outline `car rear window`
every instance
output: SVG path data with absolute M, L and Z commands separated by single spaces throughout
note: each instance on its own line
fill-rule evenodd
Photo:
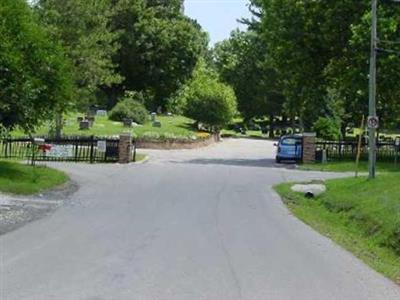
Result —
M 286 138 L 281 141 L 282 146 L 283 145 L 293 145 L 293 146 L 302 142 L 301 141 L 300 139 L 292 138 Z

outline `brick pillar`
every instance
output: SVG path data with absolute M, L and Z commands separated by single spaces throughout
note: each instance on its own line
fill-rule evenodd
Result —
M 132 138 L 131 134 L 122 134 L 121 136 L 120 134 L 119 145 L 119 150 L 118 148 L 119 154 L 119 163 L 124 164 L 126 164 L 132 162 Z
M 303 163 L 311 163 L 315 162 L 316 148 L 316 134 L 314 133 L 304 133 L 303 136 Z

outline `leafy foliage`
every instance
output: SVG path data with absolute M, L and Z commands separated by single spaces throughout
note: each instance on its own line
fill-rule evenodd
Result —
M 116 121 L 122 121 L 125 119 L 130 119 L 135 122 L 141 124 L 145 123 L 148 117 L 148 112 L 143 104 L 144 99 L 142 94 L 133 92 L 127 92 L 124 98 L 119 102 L 116 105 L 110 112 L 109 119 Z
M 232 88 L 218 81 L 216 75 L 206 69 L 205 64 L 201 61 L 194 75 L 194 79 L 189 84 L 185 95 L 186 105 L 185 114 L 189 117 L 197 121 L 205 124 L 218 131 L 223 126 L 228 124 L 232 120 L 236 113 L 237 106 L 235 94 Z
M 332 118 L 323 117 L 319 117 L 317 121 L 314 123 L 313 128 L 317 135 L 317 137 L 327 140 L 335 140 L 339 139 L 340 135 L 340 122 Z
M 50 118 L 55 111 L 63 111 L 69 104 L 72 91 L 72 80 L 70 76 L 70 66 L 64 55 L 63 50 L 58 43 L 52 41 L 47 32 L 38 22 L 25 0 L 2 0 L 0 4 L 0 56 L 0 122 L 3 127 L 10 129 L 18 125 L 27 132 L 31 132 L 43 121 Z
M 215 46 L 214 53 L 214 64 L 222 80 L 233 87 L 238 101 L 238 109 L 247 121 L 255 117 L 260 117 L 277 115 L 281 113 L 283 97 L 277 90 L 277 75 L 274 69 L 267 64 L 267 57 L 265 51 L 265 43 L 254 30 L 245 32 L 238 31 L 234 31 L 229 39 L 219 43 Z
M 182 1 L 154 1 L 132 0 L 119 0 L 115 6 L 115 15 L 113 19 L 113 28 L 121 33 L 119 40 L 121 47 L 113 62 L 119 66 L 118 70 L 125 79 L 122 84 L 108 91 L 114 99 L 125 88 L 131 90 L 151 92 L 154 96 L 154 101 L 145 104 L 149 109 L 155 110 L 161 105 L 164 109 L 167 104 L 167 99 L 183 85 L 191 76 L 194 68 L 199 58 L 206 49 L 207 38 L 197 23 L 182 14 L 181 9 Z
M 285 95 L 284 110 L 290 116 L 298 116 L 306 129 L 310 129 L 319 116 L 340 116 L 342 123 L 342 132 L 345 132 L 345 128 L 359 121 L 362 114 L 367 115 L 371 17 L 370 8 L 370 1 L 357 1 L 351 0 L 333 1 L 265 0 L 253 0 L 251 7 L 255 17 L 249 21 L 251 28 L 257 28 L 260 37 L 265 40 L 268 61 L 277 72 L 281 92 Z M 400 74 L 399 69 L 400 55 L 396 51 L 389 53 L 380 52 L 378 59 L 378 111 L 383 123 L 388 127 L 398 123 L 399 108 L 398 99 Z M 382 48 L 388 47 L 398 51 L 396 44 L 390 44 L 381 41 L 395 41 L 400 38 L 399 19 L 400 7 L 382 1 L 379 7 L 379 36 Z
M 113 15 L 113 10 L 111 4 L 111 0 L 98 0 L 94 1 L 80 0 L 38 0 L 35 8 L 42 22 L 46 23 L 54 39 L 60 41 L 68 57 L 71 61 L 73 66 L 73 74 L 75 81 L 79 107 L 83 108 L 95 102 L 95 96 L 100 87 L 109 86 L 113 84 L 121 82 L 122 78 L 115 70 L 116 66 L 112 61 L 112 57 L 116 54 L 119 47 L 117 40 L 119 33 L 111 29 L 111 19 Z

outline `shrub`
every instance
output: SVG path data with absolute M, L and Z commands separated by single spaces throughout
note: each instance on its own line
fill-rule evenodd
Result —
M 334 118 L 320 117 L 314 124 L 313 128 L 317 135 L 317 137 L 328 140 L 335 140 L 339 139 L 341 135 L 340 130 L 340 122 L 339 122 Z
M 218 81 L 218 79 L 213 74 L 206 70 L 205 66 L 201 66 L 194 74 L 194 78 L 187 88 L 185 95 L 185 115 L 197 121 L 205 124 L 211 127 L 213 130 L 218 131 L 224 126 L 230 123 L 235 115 L 237 110 L 237 104 L 235 94 L 232 88 Z
M 120 102 L 116 104 L 110 112 L 109 118 L 114 121 L 123 121 L 123 119 L 130 119 L 134 122 L 141 124 L 145 123 L 148 117 L 148 112 L 145 107 L 143 103 L 138 101 L 144 98 L 140 93 L 129 92 L 125 96 Z

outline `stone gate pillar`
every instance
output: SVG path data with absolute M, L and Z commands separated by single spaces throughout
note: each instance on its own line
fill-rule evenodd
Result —
M 302 162 L 305 163 L 313 163 L 315 162 L 316 150 L 316 133 L 303 133 L 303 153 Z
M 132 137 L 130 133 L 126 133 L 128 134 L 124 134 L 120 135 L 118 150 L 119 154 L 119 163 L 124 164 L 126 164 L 132 162 Z

